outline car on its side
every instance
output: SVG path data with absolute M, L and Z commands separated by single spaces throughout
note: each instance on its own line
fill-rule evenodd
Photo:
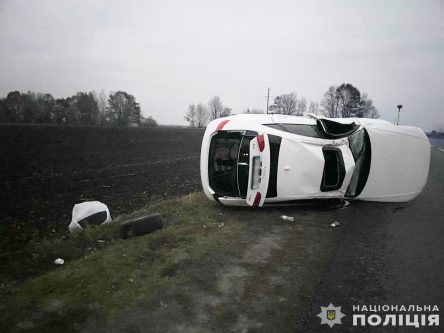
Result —
M 427 180 L 430 160 L 430 144 L 425 134 L 420 128 L 408 126 L 396 126 L 384 120 L 360 118 L 327 118 L 310 115 L 304 116 L 289 116 L 277 114 L 263 115 L 241 114 L 214 120 L 207 126 L 202 143 L 200 164 L 201 178 L 204 192 L 208 198 L 226 205 L 242 206 L 246 205 L 260 207 L 264 205 L 306 199 L 340 198 L 387 202 L 402 202 L 411 200 L 421 192 Z

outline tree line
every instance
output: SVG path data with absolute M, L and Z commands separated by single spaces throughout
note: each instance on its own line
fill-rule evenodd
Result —
M 30 123 L 74 125 L 106 125 L 129 126 L 137 125 L 157 126 L 157 122 L 151 117 L 143 118 L 141 114 L 141 109 L 134 96 L 124 91 L 111 92 L 108 96 L 102 91 L 101 93 L 91 92 L 79 92 L 72 96 L 65 98 L 55 98 L 50 94 L 37 93 L 33 92 L 21 93 L 18 91 L 12 91 L 7 94 L 6 98 L 0 98 L 0 122 L 23 123 Z
M 362 93 L 350 83 L 344 83 L 338 86 L 330 86 L 323 96 L 320 103 L 312 101 L 308 104 L 304 96 L 299 100 L 296 93 L 285 94 L 278 96 L 274 99 L 274 103 L 269 108 L 270 113 L 275 113 L 299 116 L 307 112 L 332 118 L 379 118 L 380 115 L 373 102 L 366 93 Z
M 318 115 L 334 118 L 346 118 L 350 117 L 365 118 L 379 118 L 380 115 L 373 102 L 366 93 L 361 93 L 358 88 L 349 83 L 344 83 L 338 86 L 330 86 L 323 96 L 320 103 L 312 101 L 308 102 L 305 97 L 298 98 L 298 95 L 294 92 L 287 94 L 282 94 L 275 97 L 273 102 L 269 107 L 268 113 L 300 116 L 307 112 Z M 232 110 L 230 108 L 224 107 L 219 97 L 215 96 L 205 105 L 201 103 L 196 106 L 193 104 L 189 106 L 185 118 L 191 127 L 202 127 L 206 126 L 208 122 L 214 119 L 230 115 Z M 242 113 L 255 114 L 262 114 L 266 112 L 259 108 L 248 108 Z
M 231 115 L 232 109 L 228 107 L 223 105 L 221 98 L 219 96 L 215 96 L 211 98 L 207 104 L 202 103 L 189 105 L 186 113 L 184 119 L 189 123 L 190 127 L 195 127 L 200 128 L 205 126 L 212 120 L 222 117 L 226 117 Z

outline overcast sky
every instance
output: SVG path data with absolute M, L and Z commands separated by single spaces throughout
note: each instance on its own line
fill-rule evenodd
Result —
M 165 124 L 184 124 L 184 114 L 189 104 L 208 101 L 213 95 L 219 95 L 224 103 L 238 113 L 252 107 L 265 109 L 267 87 L 271 87 L 272 95 L 294 92 L 318 103 L 329 86 L 348 82 L 369 95 L 385 120 L 394 121 L 397 104 L 403 104 L 401 124 L 417 125 L 428 131 L 444 124 L 444 2 L 439 0 L 411 1 L 308 1 L 240 1 L 78 1 L 32 1 L 0 0 L 0 97 L 13 90 L 52 93 L 54 97 L 68 97 L 79 91 L 108 91 L 125 90 L 135 96 L 145 116 L 151 115 L 159 122 Z

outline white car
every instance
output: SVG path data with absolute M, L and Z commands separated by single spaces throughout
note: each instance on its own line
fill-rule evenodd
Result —
M 384 120 L 357 118 L 323 118 L 314 116 L 256 115 L 241 114 L 214 120 L 207 127 L 202 141 L 200 166 L 203 189 L 208 198 L 226 205 L 240 206 L 247 205 L 260 207 L 267 204 L 305 199 L 340 198 L 387 202 L 402 202 L 411 200 L 421 192 L 427 180 L 430 160 L 430 144 L 424 132 L 419 128 L 407 126 L 396 126 Z

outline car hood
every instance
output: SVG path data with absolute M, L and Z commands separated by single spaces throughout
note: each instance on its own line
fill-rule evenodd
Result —
M 391 125 L 378 124 L 365 127 L 369 135 L 371 144 L 371 165 L 368 179 L 366 184 L 358 199 L 366 200 L 395 202 L 411 200 L 420 193 L 425 185 L 428 174 L 430 159 L 430 144 L 426 136 L 422 130 L 416 127 L 404 126 L 394 127 Z

